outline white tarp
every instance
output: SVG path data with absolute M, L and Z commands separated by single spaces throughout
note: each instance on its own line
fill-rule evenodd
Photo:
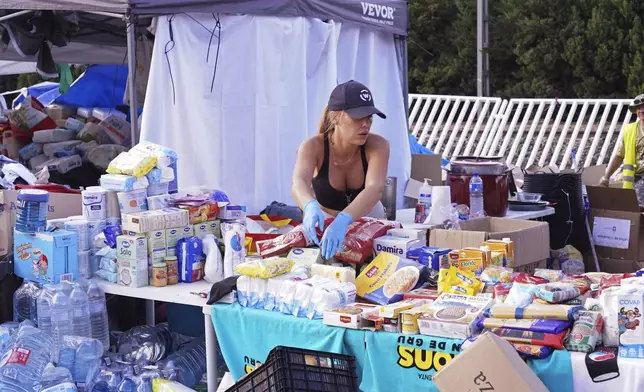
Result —
M 13 75 L 20 74 L 33 73 L 37 72 L 35 62 L 11 61 L 0 61 L 0 75 Z
M 377 107 L 387 114 L 387 120 L 374 119 L 373 131 L 387 137 L 391 147 L 389 175 L 398 177 L 398 201 L 402 202 L 404 185 L 409 177 L 411 159 L 406 126 L 406 115 L 401 86 L 401 75 L 392 34 L 379 31 L 300 17 L 221 16 L 221 42 L 214 86 L 211 91 L 217 48 L 217 38 L 211 39 L 210 31 L 216 24 L 211 14 L 178 14 L 172 20 L 174 46 L 169 41 L 168 16 L 159 19 L 143 116 L 141 138 L 176 149 L 179 155 L 178 175 L 180 187 L 207 185 L 225 190 L 238 203 L 247 205 L 250 212 L 256 212 L 275 200 L 293 203 L 290 192 L 296 149 L 303 140 L 315 134 L 320 115 L 331 91 L 339 83 L 354 78 L 370 87 Z

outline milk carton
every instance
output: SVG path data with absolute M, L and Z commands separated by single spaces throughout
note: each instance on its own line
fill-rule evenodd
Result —
M 373 243 L 373 249 L 374 257 L 383 252 L 387 252 L 401 257 L 405 257 L 409 249 L 421 247 L 423 246 L 423 242 L 416 239 L 405 238 L 401 238 L 390 236 L 381 236 L 383 237 L 376 238 Z
M 148 258 L 148 250 L 147 239 L 145 236 L 129 235 L 122 235 L 117 237 L 117 259 L 122 260 L 142 260 L 147 262 Z
M 220 239 L 222 238 L 221 227 L 221 221 L 219 220 L 212 220 L 214 221 L 209 221 L 205 223 L 209 225 L 208 226 L 209 230 L 215 235 L 215 237 Z
M 208 222 L 204 222 L 206 223 L 202 223 L 193 225 L 193 229 L 194 235 L 195 236 L 201 239 L 203 239 L 206 235 L 213 234 L 212 231 L 210 231 Z
M 641 313 L 644 312 L 644 287 L 641 287 L 628 285 L 621 287 L 618 293 L 618 313 L 619 335 L 619 356 L 629 358 L 639 358 L 644 359 L 644 318 Z
M 137 236 L 123 235 L 117 237 L 117 263 L 118 283 L 125 286 L 134 287 L 143 287 L 148 285 L 148 242 L 146 236 Z
M 167 254 L 166 250 L 167 246 L 166 241 L 166 230 L 158 230 L 146 233 L 146 236 L 148 248 L 149 264 L 150 266 L 156 262 L 162 261 Z
M 178 241 L 182 238 L 186 238 L 190 237 L 194 235 L 193 226 L 183 226 L 166 230 L 166 236 L 167 256 L 176 256 L 176 246 Z

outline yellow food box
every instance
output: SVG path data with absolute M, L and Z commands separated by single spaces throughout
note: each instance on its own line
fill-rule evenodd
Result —
M 464 248 L 466 249 L 457 250 L 450 252 L 448 256 L 449 257 L 450 265 L 464 271 L 468 271 L 480 274 L 488 264 L 488 252 L 478 248 Z
M 514 242 L 507 238 L 502 240 L 488 240 L 482 243 L 482 246 L 488 246 L 492 252 L 499 252 L 503 253 L 505 258 L 505 262 L 503 266 L 511 268 L 514 267 Z

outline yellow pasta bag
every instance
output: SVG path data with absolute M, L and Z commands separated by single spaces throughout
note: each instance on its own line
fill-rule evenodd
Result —
M 267 279 L 287 273 L 292 269 L 294 262 L 285 258 L 276 258 L 251 260 L 245 262 L 234 267 L 235 271 L 239 274 L 253 278 Z

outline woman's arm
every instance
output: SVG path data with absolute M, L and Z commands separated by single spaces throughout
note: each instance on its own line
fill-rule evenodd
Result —
M 309 201 L 316 199 L 312 187 L 312 181 L 317 163 L 317 145 L 319 142 L 315 136 L 303 142 L 297 150 L 295 167 L 293 173 L 291 193 L 297 204 L 302 210 Z
M 387 140 L 381 136 L 373 134 L 369 137 L 367 149 L 368 168 L 365 180 L 365 189 L 359 193 L 349 206 L 342 211 L 348 214 L 355 220 L 367 215 L 381 199 L 385 184 L 388 170 L 388 162 L 390 153 L 389 144 Z

